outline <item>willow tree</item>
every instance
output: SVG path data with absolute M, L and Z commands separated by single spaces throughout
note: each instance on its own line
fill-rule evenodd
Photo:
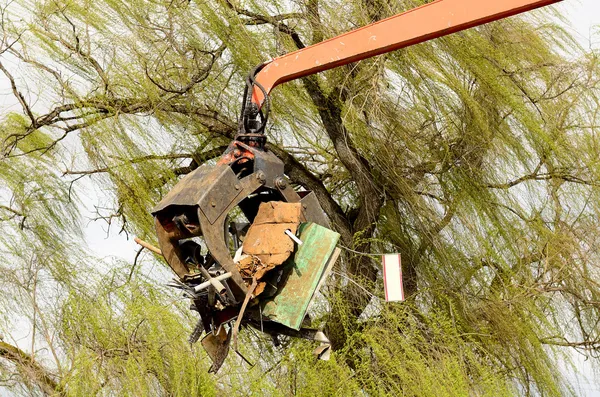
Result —
M 95 188 L 109 197 L 93 218 L 120 226 L 122 233 L 155 241 L 150 209 L 185 174 L 218 157 L 235 134 L 245 75 L 259 63 L 424 3 L 418 0 L 186 1 L 14 1 L 2 8 L 1 72 L 13 106 L 2 113 L 0 175 L 0 265 L 1 301 L 0 384 L 19 394 L 104 395 L 208 395 L 262 393 L 269 395 L 535 395 L 560 396 L 574 391 L 557 364 L 570 358 L 573 351 L 595 358 L 600 348 L 600 307 L 599 264 L 600 170 L 598 52 L 582 50 L 557 21 L 560 17 L 549 10 L 490 24 L 287 84 L 274 91 L 268 148 L 284 161 L 286 173 L 297 188 L 314 191 L 346 247 L 361 253 L 401 252 L 408 301 L 398 304 L 382 304 L 381 272 L 376 258 L 346 251 L 312 314 L 335 342 L 332 361 L 315 363 L 308 343 L 289 341 L 277 349 L 264 337 L 245 331 L 243 353 L 255 367 L 231 356 L 217 378 L 207 375 L 206 356 L 185 340 L 195 320 L 177 294 L 160 286 L 169 276 L 161 259 L 142 255 L 133 263 L 95 258 L 84 245 L 85 210 L 97 197 L 89 192 Z

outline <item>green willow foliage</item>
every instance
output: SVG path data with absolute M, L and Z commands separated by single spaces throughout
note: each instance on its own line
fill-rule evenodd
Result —
M 244 79 L 252 68 L 263 61 L 424 3 L 412 0 L 192 1 L 134 0 L 76 1 L 15 1 L 1 8 L 0 70 L 15 105 L 1 114 L 0 203 L 0 350 L 0 383 L 17 395 L 249 395 L 560 396 L 576 393 L 558 366 L 575 351 L 596 359 L 600 346 L 599 225 L 600 209 L 599 52 L 580 48 L 550 9 L 494 23 L 280 86 L 272 95 L 273 112 L 268 133 L 272 150 L 286 162 L 286 171 L 294 184 L 314 190 L 346 245 L 368 252 L 401 252 L 409 300 L 400 304 L 382 304 L 382 283 L 377 261 L 345 255 L 314 311 L 314 323 L 326 327 L 337 348 L 330 362 L 315 362 L 309 342 L 286 340 L 276 349 L 268 338 L 250 330 L 242 331 L 241 351 L 254 367 L 232 353 L 218 375 L 207 375 L 208 360 L 201 348 L 185 342 L 196 320 L 178 295 L 160 286 L 171 277 L 159 258 L 146 257 L 136 265 L 92 257 L 84 241 L 86 206 L 98 199 L 91 191 L 98 188 L 112 200 L 109 210 L 98 209 L 97 221 L 120 222 L 125 232 L 155 242 L 150 208 L 185 174 L 218 156 L 235 133 Z

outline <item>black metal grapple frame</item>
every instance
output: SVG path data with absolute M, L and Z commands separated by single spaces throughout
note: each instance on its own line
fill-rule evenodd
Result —
M 231 289 L 236 300 L 242 300 L 246 292 L 246 285 L 238 271 L 232 257 L 227 239 L 230 225 L 227 224 L 228 214 L 237 207 L 241 210 L 251 224 L 256 214 L 260 203 L 270 201 L 301 202 L 303 207 L 302 221 L 311 221 L 327 227 L 328 221 L 314 194 L 308 191 L 298 192 L 293 189 L 284 174 L 284 163 L 271 152 L 264 149 L 264 145 L 259 144 L 242 136 L 232 142 L 220 160 L 214 165 L 205 164 L 182 179 L 164 198 L 153 211 L 160 248 L 167 262 L 180 279 L 185 280 L 195 276 L 190 271 L 190 253 L 181 241 L 201 235 L 212 259 L 226 271 L 231 273 Z

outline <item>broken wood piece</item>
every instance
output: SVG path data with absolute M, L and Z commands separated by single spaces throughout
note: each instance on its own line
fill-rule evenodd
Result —
M 241 308 L 237 319 L 233 328 L 233 333 L 234 349 L 237 353 L 238 350 L 237 341 L 237 336 L 239 331 L 239 327 L 248 303 L 252 297 L 255 289 L 258 284 L 256 278 L 253 278 L 252 285 L 248 288 L 246 296 Z
M 136 237 L 135 239 L 134 237 L 134 241 L 141 246 L 159 255 L 162 255 L 162 251 L 158 248 L 145 241 L 140 239 L 141 238 Z
M 248 255 L 244 255 L 237 263 L 237 267 L 239 272 L 243 278 L 247 279 L 251 279 L 255 274 L 257 270 L 260 263 L 257 259 L 253 257 Z
M 281 264 L 288 259 L 291 254 L 294 250 L 294 242 L 284 234 L 287 229 L 294 235 L 300 222 L 302 207 L 300 203 L 267 202 L 261 203 L 257 214 L 247 233 L 243 246 L 243 253 L 257 257 L 265 267 L 270 269 Z
M 257 286 L 254 291 L 254 297 L 256 297 L 263 293 L 267 285 L 267 283 L 265 282 L 259 282 L 257 285 Z

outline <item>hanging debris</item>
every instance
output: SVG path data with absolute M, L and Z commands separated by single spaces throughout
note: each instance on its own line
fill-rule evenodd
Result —
M 228 230 L 231 240 L 227 244 L 237 251 L 232 261 L 232 271 L 227 271 L 216 261 L 210 251 L 204 254 L 199 243 L 192 238 L 176 238 L 186 236 L 186 232 L 203 230 L 194 223 L 190 211 L 172 217 L 172 221 L 161 224 L 166 232 L 175 237 L 165 241 L 189 272 L 180 279 L 176 279 L 168 285 L 183 291 L 192 301 L 192 309 L 200 313 L 200 319 L 190 338 L 191 343 L 197 342 L 203 331 L 207 334 L 202 340 L 202 344 L 212 361 L 211 372 L 217 372 L 227 356 L 232 339 L 237 352 L 237 334 L 240 327 L 251 326 L 271 335 L 276 342 L 279 335 L 285 335 L 313 339 L 321 343 L 317 356 L 323 359 L 328 358 L 329 342 L 323 333 L 317 330 L 300 328 L 310 303 L 326 270 L 332 266 L 339 253 L 333 254 L 340 235 L 315 223 L 300 223 L 304 217 L 302 202 L 290 203 L 278 201 L 267 201 L 259 204 L 251 225 L 231 224 Z M 234 293 L 231 282 L 234 272 L 240 277 L 244 293 L 243 297 Z M 296 242 L 304 239 L 309 243 L 300 245 Z M 166 211 L 173 211 L 171 207 L 165 206 Z
M 238 269 L 248 285 L 248 280 L 255 278 L 258 282 L 253 296 L 259 296 L 266 289 L 268 279 L 272 282 L 269 284 L 268 297 L 276 293 L 277 288 L 272 281 L 273 277 L 266 277 L 268 273 L 285 262 L 290 256 L 294 250 L 294 242 L 284 232 L 288 230 L 295 234 L 300 223 L 301 211 L 301 203 L 268 202 L 260 204 L 258 212 L 243 242 L 242 251 L 243 255 L 237 263 Z

